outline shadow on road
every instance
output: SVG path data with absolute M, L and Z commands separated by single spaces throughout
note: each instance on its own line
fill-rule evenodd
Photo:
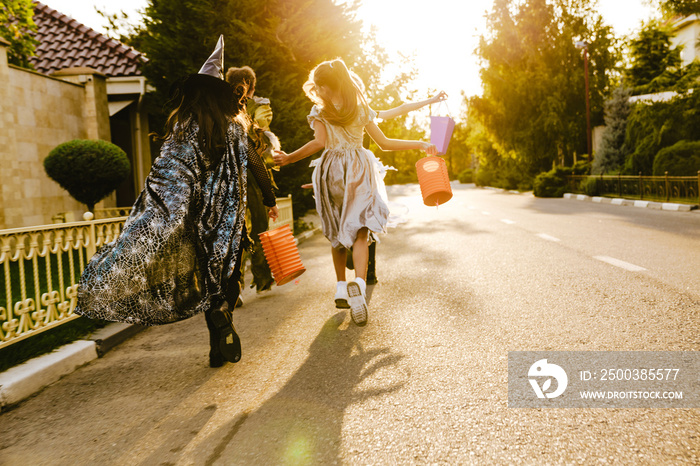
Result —
M 346 410 L 356 402 L 395 391 L 404 386 L 405 381 L 392 377 L 392 382 L 372 376 L 381 371 L 391 370 L 403 357 L 387 348 L 365 350 L 358 342 L 362 329 L 345 323 L 346 312 L 340 312 L 329 319 L 311 345 L 309 357 L 283 388 L 255 411 L 244 413 L 223 426 L 203 442 L 202 451 L 211 452 L 204 464 L 293 464 L 310 462 L 322 464 L 338 463 L 342 439 L 343 418 Z

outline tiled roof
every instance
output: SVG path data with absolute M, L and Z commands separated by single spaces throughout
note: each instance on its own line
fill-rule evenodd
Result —
M 39 42 L 35 50 L 36 56 L 29 58 L 36 70 L 45 74 L 50 74 L 62 69 L 76 67 L 90 67 L 109 77 L 122 76 L 141 76 L 140 65 L 147 60 L 141 53 L 84 25 L 70 17 L 63 14 L 39 2 L 34 2 L 35 10 L 34 21 L 37 26 L 36 38 Z

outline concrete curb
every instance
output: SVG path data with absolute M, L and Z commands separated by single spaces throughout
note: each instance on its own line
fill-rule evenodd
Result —
M 124 341 L 147 328 L 146 326 L 122 323 L 113 323 L 93 333 L 88 339 L 96 344 L 96 350 L 99 357 L 103 357 L 105 353 L 106 353 Z
M 95 332 L 87 340 L 79 340 L 61 347 L 50 353 L 40 356 L 0 373 L 0 412 L 34 395 L 47 386 L 53 383 L 84 365 L 100 357 L 124 341 L 147 328 L 146 326 L 118 323 L 110 323 L 105 327 Z M 321 232 L 320 226 L 299 234 L 295 238 L 298 245 Z
M 295 238 L 297 245 L 302 243 L 307 240 L 311 238 L 316 234 L 321 232 L 321 228 L 320 227 L 316 227 L 314 228 L 306 231 L 296 236 L 295 237 Z
M 620 198 L 592 197 L 586 195 L 567 193 L 563 195 L 565 199 L 570 199 L 582 201 L 590 201 L 598 203 L 609 204 L 623 206 L 631 206 L 641 208 L 646 208 L 659 210 L 683 212 L 688 212 L 699 207 L 696 205 L 658 202 L 639 200 L 633 200 Z
M 35 358 L 15 367 L 11 368 L 0 374 L 0 412 L 11 406 L 29 397 L 68 374 L 98 357 L 96 345 L 93 341 L 79 340 L 63 346 L 51 353 Z

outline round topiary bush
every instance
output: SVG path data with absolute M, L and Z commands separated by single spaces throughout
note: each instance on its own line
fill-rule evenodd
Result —
M 94 211 L 94 205 L 115 190 L 130 174 L 130 163 L 124 151 L 112 143 L 102 140 L 87 140 L 75 139 L 59 145 L 51 151 L 44 161 L 44 167 L 48 176 L 55 181 L 71 195 L 76 200 L 87 205 L 89 211 Z
M 670 176 L 696 176 L 700 168 L 700 141 L 692 141 L 682 140 L 673 145 L 660 150 L 654 158 L 653 167 L 653 174 L 656 176 L 663 176 L 667 171 Z
M 534 180 L 533 185 L 533 194 L 537 197 L 562 197 L 566 191 L 568 183 L 567 176 L 571 175 L 574 170 L 570 167 L 556 167 L 548 172 L 539 173 Z
M 465 169 L 465 170 L 459 173 L 458 175 L 458 179 L 460 183 L 464 184 L 469 183 L 473 183 L 474 181 L 474 171 L 471 169 Z
M 533 194 L 537 197 L 562 197 L 565 191 L 566 179 L 561 177 L 551 171 L 549 172 L 544 172 L 537 175 L 533 183 Z

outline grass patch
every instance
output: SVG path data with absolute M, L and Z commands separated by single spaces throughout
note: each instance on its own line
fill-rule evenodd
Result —
M 63 286 L 63 292 L 71 285 L 70 262 L 73 261 L 73 283 L 79 283 L 81 262 L 78 250 L 71 253 L 61 252 L 61 267 L 59 267 L 58 255 L 50 254 L 46 257 L 36 257 L 36 265 L 33 260 L 19 259 L 23 261 L 26 293 L 26 297 L 36 299 L 38 285 L 39 296 L 49 291 L 47 268 L 47 259 L 49 263 L 49 267 L 52 290 L 59 291 L 59 276 L 62 275 L 64 279 Z M 11 301 L 10 306 L 21 299 L 21 280 L 20 265 L 18 261 L 10 261 L 9 266 Z M 4 267 L 0 267 L 0 306 L 7 306 L 6 272 Z M 36 284 L 35 274 L 39 278 Z M 85 261 L 85 253 L 83 253 L 83 261 Z
M 77 340 L 85 338 L 98 329 L 106 326 L 109 322 L 96 320 L 93 320 L 83 317 L 74 320 L 61 325 L 0 349 L 0 372 L 4 371 L 35 357 L 48 353 L 59 347 Z

